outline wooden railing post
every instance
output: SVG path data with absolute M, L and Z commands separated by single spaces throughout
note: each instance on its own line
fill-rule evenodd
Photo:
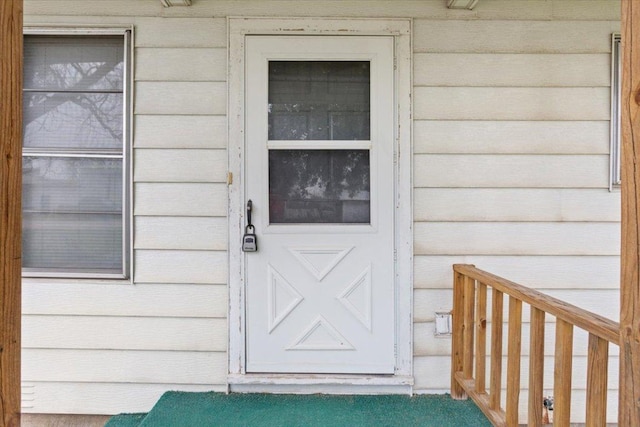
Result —
M 454 265 L 453 299 L 452 322 L 452 344 L 451 377 L 451 395 L 453 399 L 466 399 L 467 395 L 462 387 L 456 380 L 455 375 L 458 372 L 462 372 L 463 368 L 463 352 L 464 348 L 463 333 L 464 290 L 463 287 L 463 275 L 457 272 Z
M 503 293 L 493 288 L 492 295 L 492 318 L 491 341 L 491 352 L 490 357 L 491 361 L 490 368 L 490 398 L 489 405 L 490 409 L 496 411 L 500 409 L 501 399 L 502 375 L 502 358 L 503 322 Z
M 510 296 L 509 302 L 508 337 L 507 379 L 506 414 L 507 426 L 518 426 L 518 421 L 519 398 L 520 392 L 520 373 L 521 351 L 522 313 L 522 301 Z
M 544 350 L 545 312 L 534 307 L 531 307 L 530 322 L 530 351 L 529 374 L 529 390 L 528 409 L 529 413 L 528 422 L 528 427 L 540 427 L 542 423 L 543 395 L 544 359 Z
M 621 277 L 620 292 L 621 302 L 620 325 L 619 416 L 618 421 L 620 426 L 640 426 L 640 328 L 638 324 L 640 320 L 640 217 L 638 213 L 640 209 L 640 151 L 640 2 L 636 0 L 622 0 L 622 29 L 621 38 L 623 53 L 621 106 L 622 166 L 622 181 L 621 198 L 622 202 L 621 221 Z
M 20 357 L 21 353 L 21 180 L 22 116 L 22 24 L 23 0 L 1 0 L 0 5 L 0 207 L 0 413 L 0 427 L 18 427 L 20 423 L 21 393 Z
M 608 355 L 609 342 L 593 334 L 589 334 L 588 352 L 587 385 L 586 420 L 586 427 L 595 427 L 606 425 L 607 401 L 608 371 Z
M 475 383 L 475 391 L 478 393 L 486 393 L 486 339 L 487 323 L 486 319 L 487 303 L 487 286 L 478 282 L 476 316 L 476 344 Z
M 463 340 L 463 344 L 464 348 L 463 353 L 463 374 L 465 379 L 470 379 L 473 377 L 474 345 L 475 291 L 475 281 L 468 276 L 464 276 L 463 286 L 464 290 Z
M 571 410 L 572 367 L 573 345 L 573 325 L 561 319 L 557 319 L 556 324 L 556 340 L 555 355 L 554 378 L 554 426 L 569 427 Z

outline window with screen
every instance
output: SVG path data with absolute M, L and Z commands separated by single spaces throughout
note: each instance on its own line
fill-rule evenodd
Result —
M 621 145 L 620 124 L 621 78 L 621 66 L 622 56 L 620 43 L 621 39 L 620 34 L 612 34 L 612 56 L 611 79 L 611 125 L 610 158 L 610 189 L 619 188 L 621 181 Z
M 24 36 L 23 218 L 23 275 L 28 276 L 93 277 L 126 277 L 128 273 L 129 234 L 128 201 L 129 93 L 129 30 L 119 34 L 47 35 L 35 33 Z
M 370 224 L 370 146 L 362 149 L 362 142 L 370 142 L 370 61 L 269 61 L 268 112 L 269 164 L 269 216 L 271 224 L 307 224 L 322 223 L 345 224 Z M 300 142 L 298 149 L 289 149 L 291 141 Z

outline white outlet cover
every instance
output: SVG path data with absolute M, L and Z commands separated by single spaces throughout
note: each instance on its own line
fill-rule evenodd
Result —
M 435 336 L 450 336 L 452 331 L 451 330 L 451 317 L 450 313 L 435 313 Z

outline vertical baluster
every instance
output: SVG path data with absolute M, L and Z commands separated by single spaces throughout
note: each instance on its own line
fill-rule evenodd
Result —
M 479 282 L 478 281 L 476 316 L 476 353 L 475 376 L 475 391 L 479 393 L 485 393 L 486 383 L 486 330 L 487 286 Z
M 464 390 L 458 383 L 455 377 L 456 372 L 461 372 L 463 369 L 463 354 L 464 350 L 463 331 L 464 292 L 463 285 L 463 275 L 457 272 L 454 265 L 453 301 L 452 320 L 452 344 L 451 395 L 453 399 L 466 399 L 467 396 Z
M 500 410 L 502 379 L 502 351 L 503 329 L 503 293 L 493 288 L 492 293 L 492 318 L 491 341 L 491 357 L 490 380 L 490 410 Z
M 561 319 L 557 319 L 556 324 L 556 340 L 555 355 L 554 378 L 554 426 L 568 426 L 570 422 L 571 402 L 572 361 L 573 345 L 573 325 Z
M 530 355 L 529 378 L 529 394 L 528 405 L 529 419 L 528 426 L 533 427 L 540 427 L 542 423 L 543 397 L 544 356 L 545 312 L 531 306 L 530 329 Z
M 463 375 L 465 379 L 471 379 L 473 376 L 474 340 L 474 320 L 475 298 L 475 280 L 465 275 L 464 280 L 464 309 L 463 332 L 464 349 L 463 356 Z
M 587 382 L 586 427 L 591 427 L 604 426 L 606 423 L 607 401 L 608 371 L 608 356 L 609 342 L 593 334 L 589 334 L 588 355 Z
M 507 375 L 506 418 L 508 426 L 518 426 L 518 414 L 520 387 L 520 369 L 521 347 L 522 309 L 522 301 L 513 297 L 509 297 L 508 341 Z

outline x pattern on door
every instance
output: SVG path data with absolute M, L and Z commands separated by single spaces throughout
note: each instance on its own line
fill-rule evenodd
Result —
M 267 267 L 269 330 L 269 334 L 305 299 L 304 291 L 289 282 L 270 263 Z M 371 265 L 369 264 L 361 273 L 347 281 L 339 293 L 334 294 L 335 299 L 369 331 L 371 331 L 371 309 L 372 305 L 371 296 Z M 288 350 L 330 350 L 353 350 L 354 346 L 320 313 L 310 324 L 303 328 L 299 336 L 288 346 Z M 320 249 L 300 248 L 289 248 L 289 251 L 315 279 L 314 286 L 321 286 L 323 280 L 347 255 L 354 247 L 337 247 Z

